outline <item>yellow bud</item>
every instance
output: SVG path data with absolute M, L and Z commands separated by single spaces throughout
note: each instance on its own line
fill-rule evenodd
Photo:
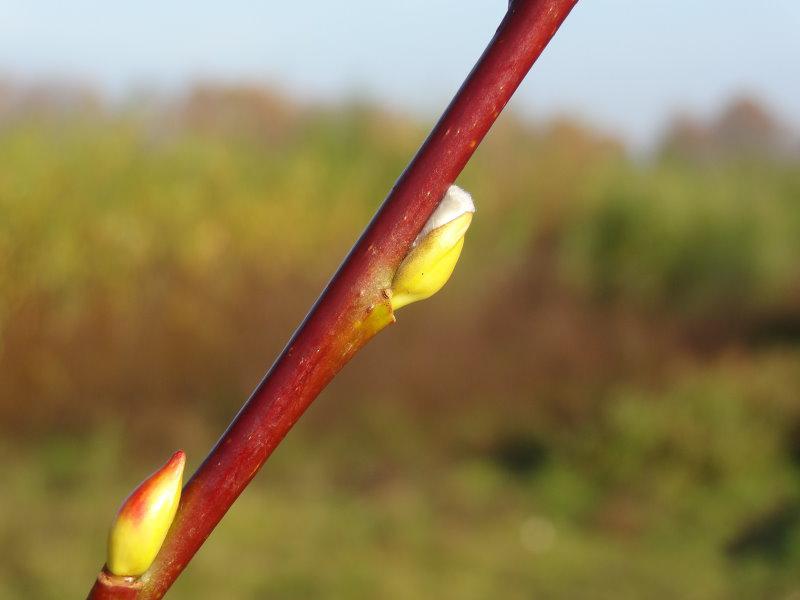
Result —
M 465 234 L 470 225 L 475 208 L 470 195 L 456 185 L 451 185 L 441 202 L 416 239 L 412 249 L 400 265 L 394 277 L 391 287 L 391 302 L 393 311 L 416 301 L 428 298 L 441 289 L 449 279 L 459 258 L 463 246 Z
M 167 463 L 138 486 L 122 505 L 110 529 L 108 540 L 108 554 L 106 566 L 111 573 L 121 576 L 138 576 L 147 571 L 159 551 L 177 511 L 182 487 L 182 477 L 186 459 L 184 451 L 177 451 Z

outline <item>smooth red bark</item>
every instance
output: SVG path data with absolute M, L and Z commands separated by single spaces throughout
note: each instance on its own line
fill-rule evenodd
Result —
M 118 577 L 110 573 L 104 568 L 98 575 L 94 585 L 90 591 L 88 598 L 92 600 L 136 600 L 142 587 L 142 583 L 134 578 L 126 578 Z
M 453 183 L 532 65 L 578 0 L 512 0 L 508 11 L 491 42 L 422 147 L 395 184 L 383 204 L 271 369 L 184 489 L 177 516 L 155 563 L 139 580 L 136 598 L 151 600 L 162 597 L 284 436 L 333 377 L 380 327 L 363 324 L 373 307 L 385 305 L 384 290 L 390 286 L 394 272 L 449 185 Z M 90 598 L 126 598 L 122 595 L 100 595 L 92 591 Z

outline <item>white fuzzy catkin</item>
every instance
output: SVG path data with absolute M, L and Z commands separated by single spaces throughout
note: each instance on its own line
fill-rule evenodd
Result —
M 476 210 L 474 203 L 470 194 L 456 185 L 451 185 L 434 212 L 428 220 L 414 241 L 412 247 L 416 247 L 419 242 L 431 231 L 440 227 L 454 220 L 467 212 L 474 213 Z

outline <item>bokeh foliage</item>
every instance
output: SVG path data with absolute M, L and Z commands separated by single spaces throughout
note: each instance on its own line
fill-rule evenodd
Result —
M 458 182 L 475 195 L 479 210 L 453 281 L 437 297 L 399 313 L 399 322 L 370 344 L 320 398 L 216 532 L 173 591 L 177 598 L 530 598 L 676 598 L 782 597 L 800 591 L 800 162 L 779 128 L 753 103 L 740 103 L 704 127 L 677 123 L 653 157 L 631 156 L 618 141 L 571 120 L 536 122 L 504 116 Z M 427 125 L 359 103 L 337 106 L 306 106 L 261 89 L 204 86 L 173 103 L 141 101 L 113 109 L 87 95 L 14 96 L 0 110 L 0 453 L 6 466 L 0 498 L 0 597 L 57 598 L 84 594 L 102 558 L 105 526 L 132 485 L 179 446 L 188 450 L 190 471 L 246 397 L 423 138 Z

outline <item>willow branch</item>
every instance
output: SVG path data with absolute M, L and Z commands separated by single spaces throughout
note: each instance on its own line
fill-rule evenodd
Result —
M 440 119 L 290 341 L 201 466 L 185 486 L 177 515 L 155 562 L 146 573 L 134 581 L 120 580 L 101 573 L 89 597 L 155 599 L 163 596 L 281 440 L 326 385 L 348 361 L 375 333 L 394 320 L 385 295 L 393 276 L 412 243 L 450 184 L 457 178 L 474 151 L 577 0 L 513 0 L 493 39 Z

